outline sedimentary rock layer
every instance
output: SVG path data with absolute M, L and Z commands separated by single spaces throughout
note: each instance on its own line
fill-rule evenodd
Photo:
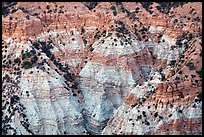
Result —
M 35 2 L 31 3 L 23 2 L 6 3 L 2 4 L 2 38 L 2 79 L 3 83 L 2 102 L 2 134 L 32 134 L 36 135 L 59 134 L 168 134 L 202 134 L 202 67 L 202 45 L 201 41 L 202 35 L 202 5 L 198 2 L 153 3 L 141 2 L 72 2 L 68 3 L 56 2 Z

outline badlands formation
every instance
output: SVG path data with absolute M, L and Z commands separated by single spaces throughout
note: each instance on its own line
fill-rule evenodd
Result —
M 197 135 L 202 134 L 202 19 L 202 2 L 171 2 L 167 3 L 141 2 L 38 2 L 2 2 L 2 135 L 62 135 L 66 134 L 87 135 L 99 134 L 108 135 L 158 135 L 162 134 L 167 135 Z

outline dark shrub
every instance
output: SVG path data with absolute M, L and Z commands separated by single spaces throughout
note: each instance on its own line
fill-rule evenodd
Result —
M 32 62 L 28 61 L 24 61 L 26 62 L 23 62 L 22 67 L 23 68 L 27 69 L 32 68 Z
M 20 63 L 22 61 L 18 58 L 17 58 L 13 61 L 16 63 Z
M 116 10 L 115 6 L 111 6 L 111 10 Z
M 188 64 L 187 62 L 187 65 L 191 71 L 192 70 L 195 69 L 194 63 L 193 62 L 189 62 Z

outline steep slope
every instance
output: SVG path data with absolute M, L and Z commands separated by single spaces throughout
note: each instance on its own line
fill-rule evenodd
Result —
M 185 47 L 184 51 L 178 58 L 174 58 L 171 63 L 171 69 L 167 71 L 167 66 L 163 71 L 160 68 L 159 73 L 163 73 L 162 79 L 158 78 L 158 72 L 152 75 L 150 79 L 142 85 L 135 88 L 127 95 L 123 104 L 118 109 L 110 120 L 107 127 L 103 130 L 102 134 L 150 134 L 154 135 L 163 134 L 167 135 L 176 134 L 202 134 L 202 73 L 202 63 L 201 65 L 202 57 L 201 36 L 199 32 L 194 31 L 193 35 L 184 33 L 177 39 L 176 44 L 180 47 Z M 186 8 L 188 8 L 186 4 Z M 178 22 L 180 21 L 178 18 Z M 176 51 L 178 52 L 178 48 Z
M 202 7 L 200 2 L 188 3 L 169 3 L 121 2 L 69 2 L 65 3 L 59 2 L 18 2 L 16 3 L 2 3 L 2 38 L 2 83 L 2 106 L 2 130 L 2 134 L 46 134 L 160 134 L 201 134 L 202 126 L 202 83 L 202 57 L 201 35 L 202 29 Z

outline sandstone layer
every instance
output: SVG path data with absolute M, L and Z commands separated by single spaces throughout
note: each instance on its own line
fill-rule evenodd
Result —
M 85 134 L 130 134 L 151 135 L 166 134 L 171 135 L 202 134 L 202 19 L 202 4 L 198 2 L 176 2 L 170 3 L 128 2 L 12 2 L 2 2 L 2 9 L 2 83 L 2 135 L 24 134 L 42 135 Z

